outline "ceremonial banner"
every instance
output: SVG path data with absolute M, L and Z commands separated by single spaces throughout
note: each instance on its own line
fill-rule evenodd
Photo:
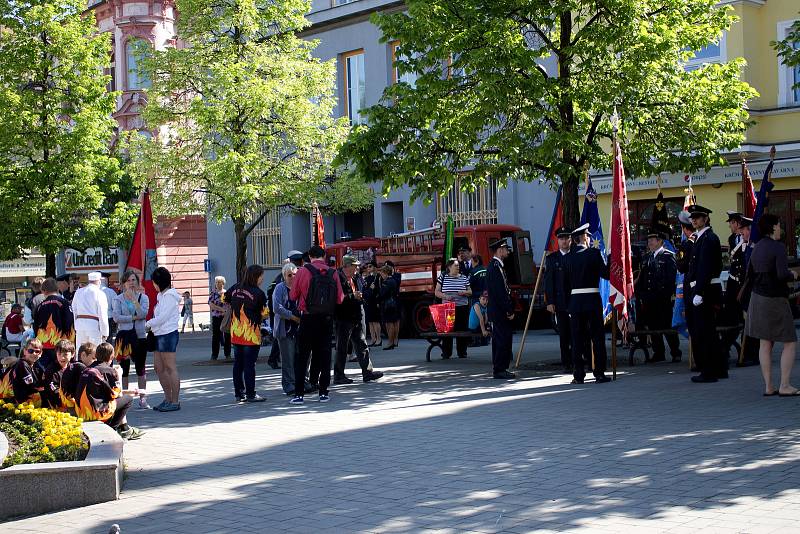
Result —
M 611 213 L 609 266 L 610 274 L 610 286 L 609 301 L 616 310 L 620 329 L 625 333 L 628 316 L 628 304 L 634 293 L 628 209 L 625 181 L 625 177 L 621 149 L 616 139 L 614 145 L 613 181 Z
M 678 331 L 682 335 L 687 338 L 689 337 L 685 313 L 684 292 L 684 273 L 676 272 L 676 297 L 673 308 L 672 327 Z M 696 199 L 691 186 L 691 181 L 689 181 L 689 185 L 686 190 L 687 194 L 684 201 L 683 210 L 685 211 L 689 205 L 696 203 Z M 681 230 L 681 243 L 685 242 L 687 238 Z
M 750 243 L 754 245 L 758 242 L 761 236 L 758 230 L 758 221 L 763 214 L 769 202 L 769 194 L 775 186 L 771 181 L 772 170 L 774 165 L 775 147 L 772 147 L 770 154 L 770 161 L 764 172 L 764 174 L 756 200 L 756 207 L 752 218 Z M 745 261 L 749 261 L 749 253 Z M 748 251 L 753 249 L 749 246 Z
M 743 209 L 743 215 L 748 218 L 753 218 L 757 204 L 752 181 L 747 164 L 744 158 L 742 160 L 742 187 Z
M 451 216 L 448 215 L 446 222 L 445 233 L 444 263 L 446 263 L 449 259 L 453 257 L 454 235 L 454 222 Z
M 603 235 L 602 228 L 597 201 L 597 194 L 592 185 L 590 180 L 588 180 L 583 209 L 581 216 L 580 225 L 589 223 L 590 243 L 591 247 L 599 249 L 602 254 L 605 261 L 608 261 Z M 604 308 L 603 312 L 604 320 L 608 320 L 612 312 L 612 307 L 609 299 L 610 289 L 610 285 L 609 281 L 601 278 L 599 285 L 601 300 L 604 304 Z
M 133 237 L 132 243 L 127 256 L 126 270 L 130 269 L 135 271 L 139 274 L 141 284 L 149 300 L 149 307 L 147 319 L 152 318 L 156 302 L 158 292 L 152 281 L 152 273 L 158 267 L 155 237 L 149 190 L 145 189 L 142 196 L 140 211 Z
M 319 245 L 322 249 L 326 248 L 324 232 L 324 223 L 322 215 L 316 203 L 314 203 L 313 208 L 314 232 L 314 243 L 312 244 Z
M 562 186 L 559 186 L 556 196 L 553 212 L 549 229 L 547 236 L 546 249 L 549 252 L 554 252 L 558 250 L 558 244 L 557 237 L 555 234 L 556 230 L 563 225 L 563 199 Z

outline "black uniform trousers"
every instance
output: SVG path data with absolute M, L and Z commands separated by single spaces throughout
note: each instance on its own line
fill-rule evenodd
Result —
M 556 317 L 560 346 L 561 362 L 562 366 L 566 369 L 572 368 L 573 364 L 573 357 L 571 348 L 572 344 L 572 338 L 570 321 L 570 317 L 568 311 L 556 311 Z
M 705 302 L 698 306 L 694 306 L 692 302 L 693 297 L 691 293 L 686 301 L 686 313 L 688 326 L 692 347 L 692 353 L 696 366 L 703 377 L 712 378 L 717 378 L 724 375 L 727 371 L 726 359 L 723 359 L 717 330 L 718 318 L 718 311 L 716 306 Z
M 347 362 L 347 358 L 351 347 L 356 355 L 364 377 L 368 376 L 372 369 L 369 353 L 369 349 L 366 342 L 365 331 L 365 325 L 363 316 L 361 320 L 336 320 L 336 355 L 334 363 L 334 378 L 340 378 L 345 377 L 345 367 Z
M 327 395 L 329 389 L 331 376 L 331 344 L 333 333 L 333 316 L 317 314 L 302 314 L 297 336 L 298 348 L 294 364 L 295 376 L 295 392 L 301 392 L 305 390 L 305 382 L 304 378 L 310 363 L 309 383 L 318 384 L 320 395 Z
M 512 322 L 507 318 L 500 318 L 492 321 L 492 357 L 493 371 L 495 374 L 507 371 L 511 363 L 512 357 L 512 343 L 513 333 Z
M 641 309 L 642 321 L 646 329 L 651 330 L 667 330 L 672 328 L 673 305 L 671 299 L 660 299 L 642 303 Z M 677 332 L 670 334 L 649 334 L 653 351 L 653 358 L 657 360 L 663 360 L 665 355 L 664 337 L 670 349 L 671 356 L 674 358 L 681 357 L 681 352 L 679 346 L 679 341 Z
M 594 347 L 594 366 L 593 373 L 595 377 L 603 377 L 606 367 L 606 343 L 602 312 L 598 311 L 581 311 L 570 314 L 572 339 L 573 377 L 578 380 L 584 380 L 586 373 L 584 367 L 584 353 L 586 350 L 585 359 L 589 364 L 592 359 L 591 347 Z

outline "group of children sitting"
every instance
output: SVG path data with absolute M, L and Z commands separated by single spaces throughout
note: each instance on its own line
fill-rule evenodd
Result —
M 34 405 L 62 411 L 70 411 L 85 421 L 102 421 L 116 430 L 123 439 L 134 440 L 142 436 L 143 432 L 127 424 L 126 414 L 132 403 L 132 397 L 120 389 L 120 379 L 117 369 L 113 367 L 114 349 L 112 345 L 104 342 L 97 346 L 89 342 L 82 344 L 75 356 L 75 345 L 70 341 L 62 338 L 55 347 L 55 360 L 46 369 L 37 363 L 43 352 L 42 342 L 34 337 L 24 342 L 19 359 L 12 357 L 3 359 L 0 371 L 0 399 L 20 404 L 28 402 Z

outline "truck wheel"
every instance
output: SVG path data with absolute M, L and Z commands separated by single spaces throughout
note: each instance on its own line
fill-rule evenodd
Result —
M 424 299 L 415 303 L 411 310 L 411 315 L 410 320 L 413 331 L 418 335 L 422 333 L 434 331 L 435 327 L 428 305 L 434 304 L 432 300 Z

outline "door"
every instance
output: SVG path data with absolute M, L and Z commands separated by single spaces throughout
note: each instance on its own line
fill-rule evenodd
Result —
M 516 277 L 517 283 L 524 285 L 531 285 L 535 283 L 534 270 L 534 262 L 530 239 L 530 233 L 527 231 L 516 231 L 513 235 L 514 248 L 513 253 L 514 258 L 512 264 L 514 264 L 517 276 Z

